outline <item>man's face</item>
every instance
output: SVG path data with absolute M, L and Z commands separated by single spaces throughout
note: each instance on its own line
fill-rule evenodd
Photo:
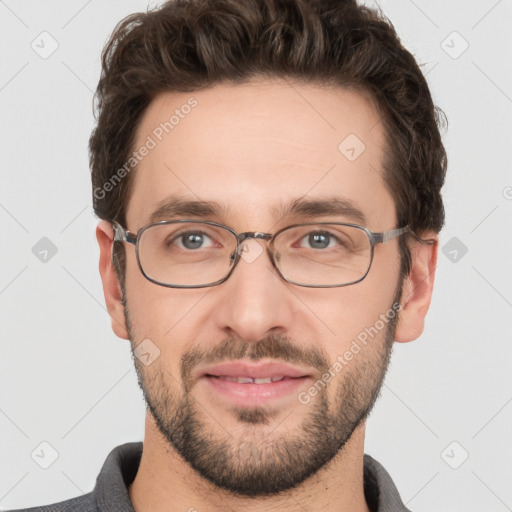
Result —
M 133 349 L 148 338 L 161 353 L 148 367 L 135 358 L 138 377 L 149 409 L 161 434 L 194 469 L 214 484 L 244 496 L 272 494 L 297 485 L 329 462 L 362 424 L 379 391 L 389 359 L 397 315 L 390 322 L 379 321 L 400 297 L 400 261 L 397 239 L 383 245 L 377 245 L 371 270 L 363 282 L 343 288 L 306 288 L 286 283 L 275 271 L 265 250 L 255 258 L 241 259 L 228 281 L 210 288 L 186 289 L 165 288 L 147 281 L 138 269 L 134 247 L 126 245 L 126 318 Z M 204 217 L 187 212 L 158 220 L 188 218 L 220 222 L 239 232 L 254 231 L 273 233 L 286 226 L 303 222 L 355 222 L 349 213 L 283 216 L 284 207 L 297 200 L 325 201 L 338 197 L 360 210 L 366 226 L 376 233 L 397 227 L 394 202 L 383 180 L 384 132 L 377 114 L 364 97 L 354 92 L 273 81 L 232 86 L 217 86 L 200 92 L 164 94 L 154 100 L 145 113 L 138 130 L 135 149 L 146 143 L 148 135 L 157 143 L 137 166 L 127 212 L 127 229 L 134 232 L 151 222 L 150 217 L 170 196 L 184 200 L 216 202 L 222 207 L 216 215 Z M 287 364 L 304 377 L 273 384 L 240 383 L 205 375 L 213 366 L 229 362 L 246 362 L 253 367 L 271 362 Z M 197 106 L 181 110 L 180 120 L 168 134 L 157 129 L 194 96 Z M 331 378 L 321 378 L 330 368 Z

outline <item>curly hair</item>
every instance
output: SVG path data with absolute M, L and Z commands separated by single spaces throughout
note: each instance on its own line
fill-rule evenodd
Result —
M 380 12 L 358 4 L 355 0 L 171 0 L 153 10 L 128 16 L 116 26 L 102 53 L 102 71 L 95 97 L 97 124 L 91 135 L 89 144 L 94 210 L 98 217 L 124 224 L 133 173 L 129 173 L 106 193 L 104 186 L 130 157 L 141 116 L 152 100 L 160 93 L 198 91 L 222 82 L 240 84 L 255 78 L 290 78 L 305 82 L 324 84 L 367 93 L 374 101 L 384 124 L 386 144 L 383 166 L 385 181 L 395 201 L 398 225 L 408 225 L 417 239 L 429 231 L 439 232 L 444 224 L 444 210 L 441 191 L 446 175 L 447 158 L 439 129 L 447 123 L 443 110 L 434 105 L 427 83 L 413 55 L 404 48 L 391 22 Z M 411 260 L 407 237 L 400 237 L 402 276 L 410 272 Z M 123 286 L 125 265 L 123 244 L 115 244 L 114 265 Z

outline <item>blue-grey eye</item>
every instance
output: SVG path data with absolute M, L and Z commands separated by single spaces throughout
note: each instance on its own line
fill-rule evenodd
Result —
M 331 242 L 335 242 L 335 238 L 330 233 L 324 232 L 312 232 L 302 239 L 301 246 L 316 249 L 324 249 L 331 246 Z
M 203 233 L 199 232 L 187 232 L 180 235 L 176 238 L 176 243 L 177 241 L 179 247 L 186 249 L 190 249 L 207 248 L 212 246 L 212 242 L 211 238 L 207 235 Z

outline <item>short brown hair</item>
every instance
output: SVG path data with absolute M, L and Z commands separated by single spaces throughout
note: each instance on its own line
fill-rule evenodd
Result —
M 254 78 L 289 78 L 304 82 L 334 85 L 370 94 L 378 108 L 386 131 L 387 149 L 383 165 L 385 180 L 395 200 L 398 226 L 408 225 L 417 235 L 430 231 L 439 232 L 444 223 L 444 209 L 440 191 L 445 179 L 447 160 L 439 129 L 446 116 L 433 103 L 426 80 L 414 58 L 402 45 L 392 24 L 382 13 L 357 4 L 356 0 L 171 0 L 152 11 L 130 15 L 117 25 L 102 53 L 102 71 L 96 94 L 97 123 L 89 142 L 94 211 L 100 218 L 125 224 L 126 209 L 133 178 L 130 173 L 106 190 L 105 186 L 130 157 L 138 124 L 146 108 L 159 93 L 176 91 L 185 92 L 204 89 L 222 82 L 242 83 Z M 120 280 L 124 284 L 124 250 L 120 242 L 115 249 L 114 261 Z M 406 239 L 401 237 L 402 275 L 409 273 L 411 261 Z

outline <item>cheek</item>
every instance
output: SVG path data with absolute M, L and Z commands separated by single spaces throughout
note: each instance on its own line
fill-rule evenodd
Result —
M 383 346 L 386 332 L 390 321 L 397 315 L 396 310 L 392 307 L 398 280 L 398 269 L 396 273 L 392 272 L 384 279 L 380 276 L 374 279 L 369 276 L 362 282 L 345 288 L 322 290 L 322 295 L 317 293 L 316 299 L 304 297 L 304 303 L 309 304 L 317 319 L 316 323 L 323 334 L 318 341 L 324 345 L 331 361 L 334 361 L 348 350 L 357 351 L 357 346 L 353 348 L 354 344 L 365 348 L 359 352 L 369 358 L 368 349 L 374 351 Z
M 126 280 L 127 306 L 132 329 L 131 333 L 135 347 L 148 338 L 160 351 L 160 363 L 173 375 L 179 376 L 179 363 L 184 352 L 194 347 L 194 340 L 199 338 L 202 322 L 198 321 L 201 299 L 205 295 L 205 290 L 182 290 L 163 287 L 150 282 L 140 273 L 135 261 L 135 269 L 129 267 Z
M 176 319 L 184 305 L 184 301 L 180 301 L 177 295 L 179 291 L 155 284 L 146 279 L 139 268 L 136 260 L 135 251 L 127 256 L 126 277 L 126 285 L 127 305 L 132 328 L 132 334 L 136 343 L 145 338 L 149 338 L 153 340 L 161 340 L 176 322 Z
M 355 292 L 348 293 L 345 301 L 338 299 L 337 311 L 335 305 L 330 307 L 326 321 L 335 334 L 326 337 L 324 343 L 330 365 L 329 370 L 322 378 L 328 380 L 331 384 L 328 392 L 329 400 L 336 400 L 340 393 L 352 393 L 359 396 L 371 387 L 370 383 L 373 378 L 377 379 L 386 358 L 387 348 L 386 338 L 390 327 L 397 314 L 391 307 L 394 295 L 392 288 L 387 294 L 387 299 L 385 294 L 366 294 Z M 365 382 L 367 386 L 359 387 L 359 382 Z

